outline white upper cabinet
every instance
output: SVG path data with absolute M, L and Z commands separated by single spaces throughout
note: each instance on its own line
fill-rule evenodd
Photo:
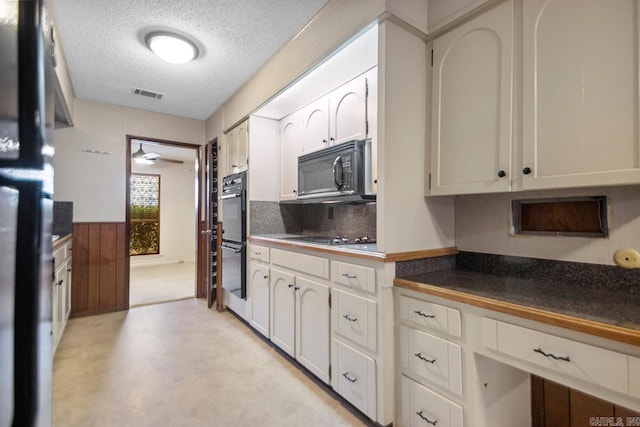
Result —
M 291 200 L 297 198 L 298 181 L 297 178 L 297 167 L 298 157 L 301 153 L 300 135 L 300 114 L 294 113 L 281 120 L 280 124 L 281 160 L 280 174 L 281 172 L 280 183 L 280 200 Z
M 436 195 L 506 191 L 510 190 L 511 170 L 512 119 L 513 51 L 513 2 L 507 2 L 478 17 L 435 40 L 433 47 L 431 170 L 431 194 Z
M 299 114 L 302 121 L 302 127 L 301 140 L 303 153 L 309 153 L 329 146 L 329 99 L 325 96 L 310 104 L 299 111 Z
M 638 2 L 633 0 L 602 1 L 598 0 L 528 0 L 524 2 L 523 17 L 523 84 L 523 189 L 530 189 L 640 183 L 640 149 L 638 123 L 639 112 L 638 103 Z
M 377 67 L 357 77 L 303 108 L 299 112 L 302 123 L 301 141 L 303 153 L 310 153 L 326 147 L 357 139 L 364 139 L 368 138 L 367 107 L 368 86 L 377 83 Z
M 224 167 L 223 176 L 239 172 L 247 169 L 248 135 L 248 121 L 245 121 L 240 124 L 229 131 L 226 135 L 224 147 L 226 147 L 226 153 L 223 153 L 222 158 Z
M 338 144 L 356 139 L 366 139 L 368 131 L 367 120 L 367 106 L 368 84 L 377 74 L 377 69 L 375 69 L 359 77 L 340 87 L 329 94 L 329 109 L 330 113 L 329 120 L 329 140 L 330 144 Z
M 427 9 L 428 32 L 432 33 L 459 18 L 470 12 L 476 8 L 486 3 L 489 0 L 429 0 Z

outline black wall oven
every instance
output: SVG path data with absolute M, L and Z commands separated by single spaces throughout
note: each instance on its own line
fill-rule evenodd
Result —
M 222 284 L 223 288 L 240 298 L 246 299 L 246 237 L 247 233 L 246 206 L 246 171 L 223 177 L 221 198 L 223 227 L 221 248 L 222 254 Z

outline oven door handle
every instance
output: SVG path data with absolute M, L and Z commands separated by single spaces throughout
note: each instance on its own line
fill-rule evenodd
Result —
M 337 189 L 341 189 L 343 185 L 343 171 L 342 167 L 341 156 L 337 156 L 334 161 L 333 164 L 332 170 L 334 183 Z
M 235 254 L 236 253 L 240 253 L 242 252 L 242 248 L 238 249 L 236 249 L 232 247 L 224 245 L 221 245 L 221 248 L 224 249 L 233 250 Z
M 235 194 L 229 194 L 221 196 L 220 199 L 223 200 L 232 198 L 236 198 L 241 196 L 241 194 L 237 193 L 233 193 Z

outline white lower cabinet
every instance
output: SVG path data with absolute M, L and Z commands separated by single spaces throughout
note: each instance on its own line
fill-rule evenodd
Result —
M 251 261 L 250 266 L 249 280 L 250 292 L 249 290 L 251 309 L 250 322 L 253 327 L 266 337 L 270 338 L 270 309 L 270 286 L 269 279 L 270 271 L 269 267 L 260 263 Z
M 270 281 L 271 289 L 270 319 L 271 341 L 291 356 L 295 358 L 311 372 L 325 382 L 329 383 L 329 286 L 314 280 L 274 267 L 271 271 Z
M 53 348 L 52 355 L 54 355 L 65 329 L 70 314 L 71 306 L 72 253 L 70 240 L 53 251 L 55 277 L 52 286 L 52 344 Z
M 405 325 L 400 325 L 400 362 L 403 369 L 410 371 L 422 379 L 447 389 L 459 396 L 462 396 L 462 359 L 461 346 L 436 337 L 425 332 L 410 328 Z
M 405 376 L 402 376 L 401 383 L 402 400 L 400 425 L 415 427 L 429 426 L 429 425 L 441 427 L 463 427 L 463 410 L 461 406 L 447 399 Z
M 310 371 L 324 382 L 329 383 L 329 377 L 329 286 L 318 282 L 301 277 L 296 277 L 295 283 L 296 301 L 296 320 L 295 324 L 296 334 L 295 344 L 297 360 Z
M 376 414 L 376 368 L 374 359 L 360 352 L 334 338 L 333 343 L 336 349 L 335 389 L 342 396 L 357 408 L 371 418 L 375 420 Z
M 329 385 L 341 396 L 372 420 L 384 426 L 394 422 L 393 351 L 393 323 L 382 319 L 393 319 L 392 287 L 388 286 L 384 297 L 376 278 L 385 275 L 392 278 L 393 263 L 384 264 L 374 260 L 358 260 L 352 263 L 348 257 L 331 254 L 314 255 L 312 250 L 285 250 L 273 247 L 259 246 L 252 243 L 250 253 L 252 260 L 249 267 L 250 285 L 251 326 L 270 339 L 273 344 L 295 359 L 309 371 Z M 263 303 L 269 301 L 268 307 Z
M 271 288 L 270 318 L 271 336 L 271 341 L 291 356 L 295 358 L 295 299 L 294 286 L 295 276 L 290 273 L 272 267 L 270 280 Z
M 531 425 L 531 373 L 633 411 L 640 411 L 640 349 L 635 346 L 584 334 L 562 328 L 408 289 L 395 288 L 396 317 L 397 393 L 396 426 L 458 426 L 471 427 Z

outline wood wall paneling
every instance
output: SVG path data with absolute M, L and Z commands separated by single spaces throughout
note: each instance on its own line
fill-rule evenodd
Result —
M 640 413 L 632 411 L 614 404 L 545 379 L 532 375 L 531 380 L 531 392 L 532 427 L 556 427 L 561 426 L 576 427 L 592 426 L 592 417 L 621 417 L 624 424 L 628 417 L 640 417 Z
M 74 223 L 73 242 L 74 252 L 73 256 L 72 297 L 71 315 L 75 317 L 80 316 L 127 309 L 126 292 L 128 281 L 126 263 L 126 228 L 124 223 Z

